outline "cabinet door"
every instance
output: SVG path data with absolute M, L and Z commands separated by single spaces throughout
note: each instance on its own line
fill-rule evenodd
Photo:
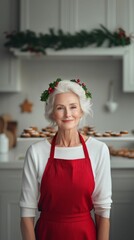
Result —
M 20 223 L 20 219 L 19 206 L 18 204 L 19 200 L 19 196 L 20 196 L 19 192 L 6 192 L 2 191 L 0 195 L 0 207 L 1 211 L 0 222 L 0 240 L 21 240 Z
M 134 239 L 134 229 L 133 231 L 134 225 L 134 174 L 132 170 L 126 170 L 113 170 L 112 173 L 113 191 L 113 195 L 112 197 L 113 201 L 111 213 L 111 230 L 110 239 L 113 240 L 119 240 L 119 239 L 123 240 L 130 239 Z
M 13 58 L 15 57 L 8 56 L 8 58 L 6 54 L 1 54 L 0 57 L 0 92 L 17 92 L 21 90 L 20 73 L 20 63 L 19 59 Z
M 115 1 L 103 0 L 89 0 L 54 0 L 56 1 L 50 0 L 21 0 L 20 11 L 21 14 L 20 25 L 21 30 L 25 30 L 28 29 L 32 30 L 36 32 L 44 32 L 42 33 L 48 32 L 48 28 L 62 29 L 65 31 L 74 32 L 83 29 L 90 30 L 99 26 L 100 23 L 108 27 L 115 27 L 116 22 L 113 14 L 115 14 L 115 5 L 116 7 Z M 112 15 L 111 13 L 112 10 Z
M 21 14 L 20 25 L 21 30 L 24 30 L 29 29 L 38 33 L 40 32 L 44 33 L 49 31 L 47 30 L 50 28 L 58 29 L 61 27 L 60 24 L 60 0 L 37 0 L 21 0 L 21 5 L 20 10 Z
M 134 225 L 134 191 L 132 192 L 126 191 L 128 190 L 121 192 L 119 189 L 119 192 L 114 192 L 113 195 L 113 204 L 111 214 L 111 238 L 109 239 L 119 240 L 119 239 L 123 240 L 130 239 L 134 239 L 134 233 L 133 229 Z
M 21 240 L 20 223 L 20 219 L 19 200 L 20 196 L 21 182 L 22 170 L 16 169 L 18 170 L 11 170 L 13 169 L 8 170 L 2 169 L 4 170 L 0 170 L 0 240 Z
M 4 34 L 4 32 L 10 32 L 14 30 L 17 30 L 18 26 L 18 22 L 17 16 L 19 19 L 18 14 L 18 2 L 20 2 L 15 0 L 9 1 L 11 0 L 6 0 L 1 2 L 1 15 L 0 34 L 0 81 L 0 92 L 15 92 L 20 91 L 20 75 L 19 60 L 15 58 L 5 50 L 4 44 L 6 41 Z
M 74 0 L 70 1 L 68 0 L 68 11 L 69 9 L 68 16 L 69 20 L 68 21 L 70 20 L 69 25 L 70 29 L 67 29 L 75 32 L 84 29 L 88 31 L 92 30 L 90 29 L 98 28 L 100 24 L 102 24 L 108 27 L 112 27 L 111 26 L 109 19 L 109 10 L 107 0 L 81 0 Z M 63 15 L 66 10 L 65 1 L 63 1 L 64 3 L 63 7 L 64 6 L 62 14 Z M 64 24 L 63 27 L 63 29 L 66 24 L 65 20 L 64 22 L 64 17 L 62 17 L 62 24 Z

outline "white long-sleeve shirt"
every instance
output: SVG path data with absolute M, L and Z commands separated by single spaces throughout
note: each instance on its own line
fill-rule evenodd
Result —
M 32 144 L 27 151 L 25 158 L 23 174 L 21 195 L 20 199 L 21 217 L 34 217 L 36 214 L 37 205 L 39 197 L 39 192 L 41 181 L 50 153 L 51 145 L 47 139 L 44 139 Z M 109 151 L 106 144 L 91 137 L 90 136 L 86 142 L 86 147 L 87 147 L 91 163 L 95 181 L 95 188 L 92 197 L 95 213 L 103 217 L 109 218 L 110 214 L 111 202 L 112 204 L 111 195 L 111 183 L 110 160 Z M 84 158 L 84 153 L 82 145 L 74 147 L 55 147 L 55 158 L 62 159 L 65 157 L 68 161 L 73 159 Z

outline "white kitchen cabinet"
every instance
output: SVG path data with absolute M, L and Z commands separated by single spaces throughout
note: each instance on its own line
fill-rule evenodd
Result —
M 0 92 L 17 92 L 21 90 L 20 73 L 20 60 L 8 53 L 4 46 L 5 38 L 4 32 L 8 32 L 9 33 L 14 30 L 17 30 L 17 26 L 18 22 L 17 18 L 18 14 L 18 2 L 15 0 L 9 1 L 11 0 L 6 0 L 1 2 L 1 16 L 0 35 L 1 36 L 0 39 Z
M 0 240 L 21 240 L 20 227 L 20 221 L 19 202 L 20 192 L 21 180 L 22 170 L 20 169 L 0 169 Z
M 21 89 L 21 85 L 20 68 L 20 59 L 18 59 L 12 56 L 10 56 L 6 57 L 8 56 L 4 54 L 2 55 L 4 56 L 0 55 L 0 92 L 19 92 Z
M 120 4 L 122 10 L 127 9 L 127 16 L 128 14 L 128 7 L 131 3 L 132 6 L 132 0 L 128 0 L 128 4 L 126 5 L 124 0 L 123 1 L 117 0 L 99 0 L 101 1 L 95 0 L 54 0 L 56 1 L 50 0 L 51 1 L 45 0 L 21 0 L 20 13 L 21 13 L 20 26 L 21 30 L 25 30 L 28 29 L 32 30 L 36 32 L 44 32 L 42 33 L 48 32 L 49 28 L 61 29 L 65 31 L 74 32 L 78 31 L 82 29 L 90 30 L 99 26 L 100 23 L 104 25 L 112 30 L 118 27 L 118 23 L 120 24 L 122 20 L 123 20 L 121 26 L 127 27 L 128 27 L 128 23 L 126 23 L 127 19 L 124 20 L 122 19 L 124 11 L 120 12 Z M 125 26 L 124 25 L 125 22 Z
M 112 197 L 113 201 L 111 213 L 111 223 L 110 240 L 119 240 L 134 239 L 134 169 L 123 169 L 119 168 L 121 169 L 112 169 L 112 175 L 113 195 Z
M 40 1 L 34 0 L 21 0 L 20 11 L 21 16 L 20 17 L 20 28 L 21 30 L 25 30 L 28 29 L 39 33 L 40 32 L 44 32 L 42 33 L 48 32 L 49 27 L 50 28 L 59 29 L 60 27 L 60 16 L 61 18 L 60 9 L 60 2 L 62 2 L 63 1 L 55 0 L 38 0 Z
M 110 236 L 110 240 L 119 240 L 134 239 L 134 229 L 133 231 L 134 225 L 134 159 L 116 156 L 111 156 L 111 162 L 112 184 L 112 200 L 113 200 L 111 212 L 111 217 Z M 104 137 L 100 138 L 100 140 L 104 141 L 108 146 L 112 146 L 116 149 L 125 148 L 129 148 L 129 147 L 133 149 L 134 143 L 134 136 L 132 135 L 128 135 L 128 136 L 104 138 Z
M 127 32 L 128 35 L 134 32 L 134 13 L 133 15 L 134 7 L 134 0 L 99 0 L 101 1 L 95 0 L 57 0 L 53 1 L 53 0 L 48 1 L 46 0 L 39 0 L 38 2 L 35 0 L 21 0 L 21 7 L 20 11 L 21 15 L 20 22 L 20 26 L 21 30 L 29 29 L 34 31 L 38 33 L 40 32 L 44 33 L 48 32 L 49 28 L 62 29 L 63 31 L 73 33 L 82 29 L 90 31 L 91 29 L 98 28 L 100 23 L 102 24 L 112 31 L 120 27 L 124 28 Z M 134 45 L 132 44 L 127 52 L 123 55 L 121 59 L 122 63 L 122 74 L 123 84 L 122 84 L 124 92 L 134 92 L 134 69 L 133 65 L 134 61 Z M 103 57 L 103 51 L 101 56 Z M 112 54 L 111 57 L 115 57 Z M 117 51 L 118 53 L 118 46 Z M 73 49 L 72 52 L 73 55 Z

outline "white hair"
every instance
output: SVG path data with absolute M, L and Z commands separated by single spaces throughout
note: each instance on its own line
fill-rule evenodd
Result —
M 64 80 L 60 81 L 54 91 L 54 92 L 49 95 L 48 100 L 45 107 L 45 115 L 46 119 L 55 124 L 55 123 L 52 117 L 53 109 L 54 105 L 55 97 L 57 94 L 71 92 L 75 93 L 78 97 L 79 98 L 80 106 L 82 110 L 83 114 L 83 117 L 86 117 L 88 115 L 92 115 L 92 111 L 91 106 L 92 106 L 91 101 L 91 99 L 86 97 L 84 89 L 77 83 L 69 80 Z

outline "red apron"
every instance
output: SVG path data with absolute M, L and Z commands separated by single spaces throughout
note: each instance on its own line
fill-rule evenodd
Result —
M 40 190 L 40 197 L 38 205 L 38 208 L 41 212 L 35 228 L 36 239 L 39 240 L 96 240 L 96 230 L 94 222 L 91 217 L 90 212 L 93 208 L 91 197 L 95 186 L 93 174 L 89 156 L 85 143 L 81 135 L 80 136 L 80 140 L 82 144 L 85 156 L 85 158 L 79 159 L 68 160 L 64 159 L 60 159 L 54 158 L 56 135 L 54 138 L 51 146 L 50 157 L 47 164 L 42 178 Z

